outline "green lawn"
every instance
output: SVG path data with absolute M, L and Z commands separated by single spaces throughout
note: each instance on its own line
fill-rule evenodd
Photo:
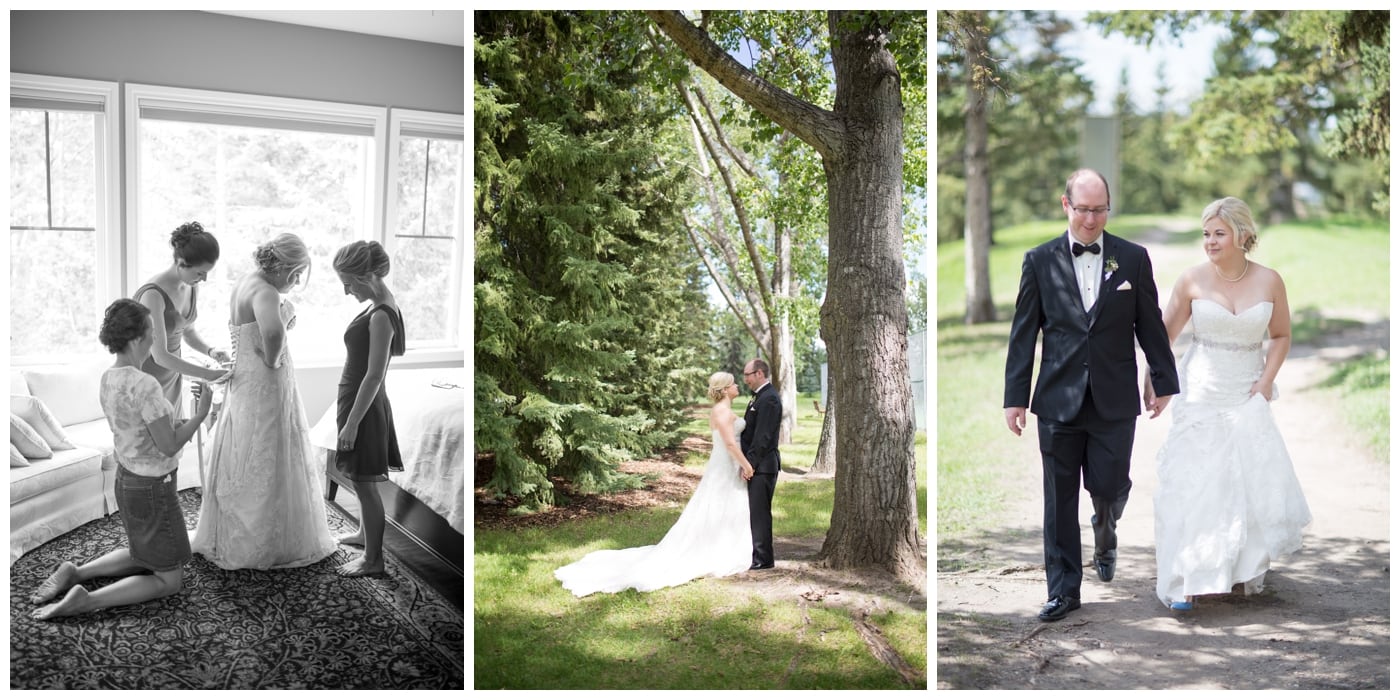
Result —
M 1024 251 L 1064 231 L 1064 221 L 1046 221 L 998 230 L 990 262 L 993 295 L 999 322 L 964 326 L 964 243 L 942 243 L 937 248 L 938 388 L 938 537 L 956 537 L 1001 513 L 1004 479 L 1040 478 L 1015 460 L 1016 445 L 1004 425 L 1002 405 L 1006 345 Z M 1285 281 L 1293 314 L 1295 345 L 1361 322 L 1357 317 L 1389 315 L 1389 228 L 1383 224 L 1366 225 L 1329 222 L 1304 222 L 1262 228 L 1259 245 L 1250 257 L 1280 272 Z M 1341 392 L 1350 422 L 1381 460 L 1389 461 L 1389 360 L 1380 350 L 1374 356 L 1339 364 L 1328 389 Z M 1180 270 L 1201 260 L 1199 220 L 1191 217 L 1140 216 L 1113 218 L 1108 229 L 1130 240 L 1152 225 L 1170 231 L 1163 261 L 1154 256 L 1154 268 L 1163 305 Z M 1345 262 L 1318 264 L 1318 255 L 1324 249 L 1328 260 Z M 1019 439 L 1036 439 L 1032 431 Z
M 512 688 L 679 689 L 800 688 L 895 689 L 904 687 L 896 674 L 870 655 L 845 611 L 798 599 L 766 600 L 712 578 L 648 593 L 595 594 L 578 600 L 560 587 L 551 572 L 597 549 L 641 546 L 658 542 L 679 515 L 679 506 L 625 512 L 604 517 L 584 518 L 557 526 L 506 531 L 478 530 L 474 533 L 474 670 L 476 689 Z M 821 537 L 829 525 L 833 484 L 830 479 L 780 482 L 773 505 L 776 537 Z M 927 669 L 927 612 L 880 612 L 871 618 L 902 657 L 915 669 Z M 781 447 L 784 465 L 805 471 L 811 464 L 822 423 L 809 395 L 798 400 L 798 423 L 793 445 Z M 920 529 L 927 537 L 927 442 L 920 431 L 916 447 Z M 689 426 L 693 432 L 709 433 L 703 417 Z M 701 472 L 704 456 L 686 461 L 688 467 Z M 747 401 L 739 400 L 733 408 L 741 414 Z

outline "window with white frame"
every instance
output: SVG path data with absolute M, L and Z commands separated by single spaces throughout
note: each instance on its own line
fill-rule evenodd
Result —
M 407 338 L 410 349 L 458 346 L 464 281 L 464 116 L 396 109 L 391 111 L 390 130 L 391 137 L 389 221 L 386 249 L 391 253 L 391 285 L 404 316 Z
M 12 73 L 10 125 L 10 363 L 20 365 L 60 361 L 104 351 L 96 339 L 103 308 L 118 294 L 119 257 L 108 254 L 120 243 L 116 203 L 118 131 L 116 125 L 117 86 L 112 83 Z
M 168 234 L 184 222 L 198 221 L 218 239 L 222 257 L 200 289 L 198 329 L 203 339 L 217 345 L 227 344 L 230 294 L 237 279 L 254 269 L 253 253 L 257 246 L 286 231 L 304 240 L 313 259 L 309 278 L 286 296 L 297 307 L 298 321 L 289 341 L 297 362 L 338 362 L 344 355 L 342 331 L 362 306 L 344 292 L 331 266 L 336 250 L 354 240 L 379 238 L 376 222 L 382 217 L 384 172 L 385 109 L 379 108 L 129 84 L 127 104 L 128 164 L 128 228 L 133 252 L 133 289 L 173 263 Z

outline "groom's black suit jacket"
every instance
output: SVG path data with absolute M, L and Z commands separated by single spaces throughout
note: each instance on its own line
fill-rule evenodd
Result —
M 740 448 L 756 473 L 769 473 L 776 474 L 780 472 L 780 457 L 778 449 L 778 437 L 782 414 L 781 401 L 775 388 L 769 383 L 760 389 L 751 401 L 745 413 L 745 427 L 740 436 Z
M 1175 363 L 1160 309 L 1150 261 L 1145 248 L 1104 232 L 1102 236 L 1104 267 L 1097 300 L 1087 312 L 1083 307 L 1066 233 L 1029 251 L 1024 258 L 1005 370 L 1004 407 L 1027 407 L 1038 416 L 1060 422 L 1072 421 L 1081 408 L 1087 390 L 1092 393 L 1094 408 L 1105 421 L 1132 418 L 1141 413 L 1134 337 L 1142 348 L 1150 369 L 1152 385 L 1158 396 L 1175 395 L 1179 390 Z M 1043 333 L 1041 360 L 1034 395 L 1031 399 L 1031 378 L 1037 336 Z M 1110 272 L 1111 260 L 1117 268 Z

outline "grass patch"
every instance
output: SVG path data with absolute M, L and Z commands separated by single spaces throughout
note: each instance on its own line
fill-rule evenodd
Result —
M 656 544 L 675 522 L 681 506 L 627 511 L 604 517 L 585 518 L 555 526 L 506 531 L 479 530 L 474 533 L 474 669 L 476 689 L 641 689 L 839 688 L 848 689 L 904 689 L 897 674 L 871 656 L 845 611 L 817 604 L 799 605 L 800 599 L 769 600 L 750 593 L 739 594 L 723 580 L 701 579 L 680 586 L 642 594 L 631 590 L 576 599 L 553 579 L 553 570 L 596 550 Z M 780 483 L 773 502 L 775 536 L 821 537 L 829 527 L 834 485 L 832 480 L 794 480 Z M 927 669 L 927 613 L 886 610 L 870 617 L 905 661 L 915 668 Z M 821 418 L 812 407 L 813 395 L 800 395 L 793 445 L 780 447 L 784 466 L 804 470 L 810 466 L 820 434 Z M 918 432 L 916 449 L 920 526 L 926 537 L 927 445 L 923 432 Z M 688 426 L 698 434 L 709 435 L 704 416 Z M 740 399 L 733 408 L 741 415 L 748 401 Z
M 1379 461 L 1389 465 L 1390 445 L 1390 370 L 1388 353 L 1364 357 L 1340 363 L 1322 386 L 1333 387 L 1340 392 L 1344 414 L 1348 424 L 1364 437 L 1368 446 Z

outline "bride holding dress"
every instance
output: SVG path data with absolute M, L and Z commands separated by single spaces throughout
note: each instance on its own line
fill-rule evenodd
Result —
M 1271 562 L 1298 549 L 1311 514 L 1268 403 L 1277 398 L 1274 381 L 1291 345 L 1290 316 L 1285 286 L 1279 274 L 1246 258 L 1258 238 L 1247 204 L 1228 196 L 1209 205 L 1202 214 L 1204 246 L 1209 261 L 1187 269 L 1177 281 L 1163 318 L 1170 338 L 1175 341 L 1189 320 L 1193 326 L 1192 344 L 1179 365 L 1182 393 L 1172 402 L 1172 426 L 1158 456 L 1159 485 L 1154 498 L 1158 599 L 1173 610 L 1191 610 L 1196 596 L 1229 593 L 1239 584 L 1245 594 L 1259 593 Z M 1145 382 L 1145 394 L 1151 396 L 1151 382 Z

